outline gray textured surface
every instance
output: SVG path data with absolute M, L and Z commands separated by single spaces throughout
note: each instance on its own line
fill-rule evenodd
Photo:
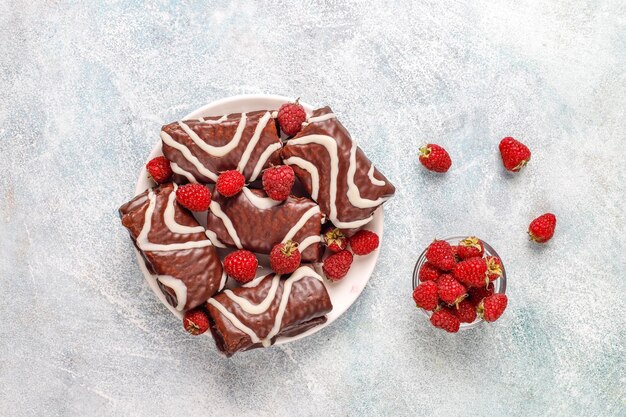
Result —
M 357 4 L 283 1 L 265 5 L 253 1 L 216 4 L 177 2 L 71 5 L 64 2 L 0 1 L 0 143 L 0 235 L 0 409 L 3 415 L 209 415 L 218 416 L 373 415 L 626 415 L 625 199 L 626 7 L 622 1 L 528 1 L 384 2 L 368 1 Z M 189 338 L 144 283 L 115 209 L 132 195 L 137 171 L 155 142 L 160 125 L 212 100 L 234 94 L 263 92 L 300 96 L 312 104 L 331 105 L 375 163 L 399 187 L 397 197 L 388 204 L 382 257 L 364 294 L 341 319 L 312 338 L 284 347 L 252 352 L 227 360 L 216 355 L 210 338 Z M 501 254 L 509 272 L 510 308 L 497 324 L 450 336 L 430 327 L 410 301 L 410 273 L 417 254 L 435 236 L 474 233 L 488 240 Z M 514 176 L 503 173 L 497 151 L 498 140 L 505 135 L 517 136 L 530 146 L 534 156 L 527 170 Z M 426 140 L 446 145 L 454 160 L 452 171 L 441 177 L 423 171 L 417 162 L 416 148 Z M 530 244 L 524 234 L 530 219 L 548 210 L 560 218 L 555 239 L 543 248 Z

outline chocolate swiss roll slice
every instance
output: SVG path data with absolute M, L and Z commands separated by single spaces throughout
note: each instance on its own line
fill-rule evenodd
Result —
M 320 206 L 321 210 L 336 227 L 347 229 L 355 229 L 367 224 L 371 219 L 374 211 L 394 194 L 395 188 L 374 166 L 357 145 L 345 128 L 336 118 L 329 106 L 314 111 L 298 134 L 293 138 L 287 141 L 281 153 L 284 163 L 290 165 L 311 196 Z
M 263 254 L 269 254 L 275 244 L 291 240 L 298 243 L 303 262 L 319 261 L 323 253 L 323 248 L 321 244 L 321 227 L 323 216 L 317 203 L 307 198 L 299 198 L 291 196 L 284 202 L 279 202 L 267 197 L 264 191 L 251 189 L 244 187 L 240 193 L 233 197 L 226 198 L 214 190 L 207 220 L 207 234 L 215 246 L 222 247 L 236 247 Z
M 332 304 L 322 279 L 313 269 L 307 266 L 301 266 L 287 278 L 279 275 L 268 275 L 257 279 L 242 287 L 223 291 L 207 301 L 210 323 L 210 328 L 218 349 L 229 357 L 240 351 L 269 346 L 280 336 L 294 336 L 327 321 L 325 315 L 332 310 Z
M 220 117 L 210 117 L 174 122 L 163 126 L 161 131 L 162 149 L 165 156 L 171 163 L 176 182 L 189 182 L 214 183 L 221 171 L 236 169 L 243 173 L 247 181 L 251 182 L 258 178 L 264 168 L 280 163 L 279 153 L 282 146 L 271 111 L 256 111 L 240 114 L 231 114 Z
M 148 269 L 155 277 L 168 302 L 179 311 L 193 308 L 202 304 L 223 287 L 226 276 L 222 273 L 222 265 L 210 240 L 206 237 L 204 229 L 189 211 L 178 204 L 175 199 L 176 184 L 169 183 L 146 191 L 120 207 L 119 211 L 123 225 L 127 228 L 135 245 L 142 255 Z

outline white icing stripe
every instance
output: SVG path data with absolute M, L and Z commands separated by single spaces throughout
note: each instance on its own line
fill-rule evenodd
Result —
M 176 222 L 175 217 L 175 203 L 176 191 L 178 187 L 175 183 L 174 186 L 173 191 L 169 194 L 167 203 L 163 218 L 165 223 L 167 227 L 171 232 L 181 234 L 185 234 L 202 233 L 205 229 L 201 226 L 189 227 L 191 226 L 182 225 Z
M 208 178 L 214 181 L 217 181 L 217 174 L 216 174 L 205 167 L 191 152 L 186 146 L 173 140 L 173 139 L 170 135 L 163 131 L 161 131 L 161 138 L 165 144 L 179 151 L 183 156 L 186 159 L 197 169 L 199 173 Z
M 258 123 L 256 127 L 253 135 L 240 159 L 238 166 L 238 171 L 243 172 L 247 164 L 252 152 L 256 146 L 262 132 L 268 122 L 271 118 L 270 112 L 266 112 L 261 118 Z
M 276 119 L 278 115 L 278 111 L 274 111 L 271 113 L 271 117 L 275 119 L 275 117 Z
M 275 274 L 272 280 L 271 286 L 264 300 L 258 304 L 253 304 L 248 300 L 242 297 L 237 296 L 230 290 L 225 290 L 224 293 L 226 296 L 236 303 L 247 313 L 256 315 L 264 313 L 270 306 L 275 297 L 279 285 L 280 279 L 280 274 Z
M 222 264 L 222 272 L 221 279 L 218 291 L 222 291 L 224 289 L 227 279 L 227 274 Z
M 277 201 L 272 199 L 268 197 L 260 197 L 255 194 L 247 187 L 243 187 L 242 192 L 248 199 L 252 205 L 259 209 L 264 210 L 269 209 L 278 205 L 281 204 L 281 201 Z
M 159 275 L 157 278 L 160 283 L 172 289 L 175 293 L 177 301 L 176 310 L 180 311 L 184 310 L 186 304 L 187 298 L 187 288 L 184 282 L 177 278 L 167 275 Z
M 214 120 L 206 120 L 203 118 L 202 117 L 197 120 L 205 124 L 218 124 L 223 122 L 227 120 L 228 119 L 228 115 L 224 115 L 219 118 L 220 119 Z
M 313 244 L 320 242 L 322 240 L 321 236 L 317 235 L 313 235 L 306 238 L 301 242 L 299 243 L 298 248 L 301 254 L 302 253 L 303 253 L 307 248 Z
M 189 172 L 180 167 L 179 165 L 173 162 L 170 162 L 171 168 L 173 172 L 180 175 L 185 177 L 191 183 L 198 183 L 198 182 L 194 176 Z
M 213 146 L 207 143 L 200 138 L 197 133 L 192 130 L 189 126 L 182 121 L 178 122 L 179 126 L 181 127 L 194 143 L 197 146 L 203 151 L 208 154 L 215 157 L 222 157 L 227 154 L 235 148 L 236 148 L 240 141 L 247 122 L 247 118 L 246 113 L 242 113 L 239 123 L 234 136 L 228 143 L 222 146 Z M 204 123 L 216 124 L 223 120 L 223 118 L 216 121 L 205 121 Z
M 219 239 L 214 231 L 210 230 L 206 229 L 208 230 L 205 230 L 205 234 L 209 239 L 212 242 L 213 246 L 221 248 L 226 248 L 227 246 L 219 240 Z
M 359 188 L 356 185 L 354 181 L 357 166 L 356 161 L 357 144 L 353 140 L 350 152 L 349 168 L 347 174 L 347 181 L 348 189 L 346 194 L 351 204 L 356 207 L 362 209 L 376 207 L 386 201 L 390 197 L 384 197 L 372 200 L 361 197 Z
M 260 276 L 255 278 L 251 281 L 242 285 L 242 287 L 250 288 L 251 287 L 255 287 L 260 284 L 260 282 L 266 277 L 264 276 Z
M 139 248 L 144 251 L 171 251 L 189 249 L 211 246 L 211 241 L 207 239 L 198 241 L 189 241 L 184 243 L 162 244 L 154 244 L 148 241 L 148 235 L 151 229 L 152 217 L 156 202 L 156 197 L 153 191 L 151 189 L 148 194 L 149 204 L 144 216 L 144 223 L 141 231 L 136 240 L 136 243 Z
M 372 184 L 378 186 L 382 186 L 386 185 L 386 182 L 378 179 L 374 177 L 374 172 L 375 168 L 373 164 L 372 164 L 368 172 L 368 176 Z
M 336 115 L 333 113 L 328 113 L 323 115 L 312 117 L 307 118 L 307 121 L 303 122 L 302 125 L 303 127 L 313 123 L 324 121 L 331 119 L 335 119 Z
M 292 156 L 292 157 L 285 159 L 283 162 L 288 165 L 295 165 L 304 170 L 308 172 L 311 177 L 311 195 L 312 199 L 317 201 L 320 183 L 319 174 L 317 167 L 310 162 L 306 160 L 299 157 Z
M 221 210 L 221 206 L 215 201 L 211 201 L 209 209 L 215 216 L 221 219 L 228 233 L 238 249 L 242 249 L 241 243 L 237 233 L 229 217 Z
M 287 233 L 281 242 L 284 243 L 292 239 L 297 233 L 306 223 L 309 219 L 320 212 L 319 206 L 315 205 L 308 210 L 303 214 L 299 220 Z M 299 250 L 302 251 L 302 249 Z
M 237 328 L 249 336 L 253 344 L 254 343 L 259 343 L 260 340 L 254 331 L 247 326 L 242 323 L 236 316 L 229 311 L 220 303 L 213 298 L 208 299 L 208 303 L 218 309 L 219 312 L 226 318 Z
M 260 156 L 250 178 L 250 182 L 256 180 L 261 172 L 265 164 L 272 154 L 283 146 L 280 142 L 279 143 L 275 143 L 268 146 L 263 152 Z

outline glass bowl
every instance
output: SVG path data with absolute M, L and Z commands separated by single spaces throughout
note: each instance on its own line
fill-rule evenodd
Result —
M 496 251 L 484 240 L 478 237 L 483 242 L 484 248 L 485 256 L 495 256 L 501 259 L 502 267 L 502 276 L 493 282 L 494 288 L 494 293 L 500 293 L 504 294 L 506 290 L 506 272 L 504 263 Z M 415 265 L 412 282 L 413 290 L 420 284 L 418 275 L 420 267 L 427 261 L 425 256 L 427 248 L 422 252 L 419 256 Z M 479 317 L 472 323 L 460 323 L 460 330 L 466 330 L 477 327 L 485 321 Z M 457 245 L 460 241 L 469 236 L 465 235 L 466 236 L 456 236 L 448 237 L 438 240 L 444 240 L 453 245 Z M 419 308 L 429 319 L 432 314 L 432 312 Z

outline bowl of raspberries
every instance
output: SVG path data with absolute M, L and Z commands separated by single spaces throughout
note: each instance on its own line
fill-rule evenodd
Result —
M 484 322 L 490 323 L 499 319 L 506 309 L 508 301 L 506 294 L 506 271 L 500 257 L 492 247 L 476 236 L 455 236 L 442 239 L 435 239 L 420 255 L 415 266 L 413 276 L 413 300 L 418 308 L 428 316 L 432 325 L 451 333 L 476 327 Z

